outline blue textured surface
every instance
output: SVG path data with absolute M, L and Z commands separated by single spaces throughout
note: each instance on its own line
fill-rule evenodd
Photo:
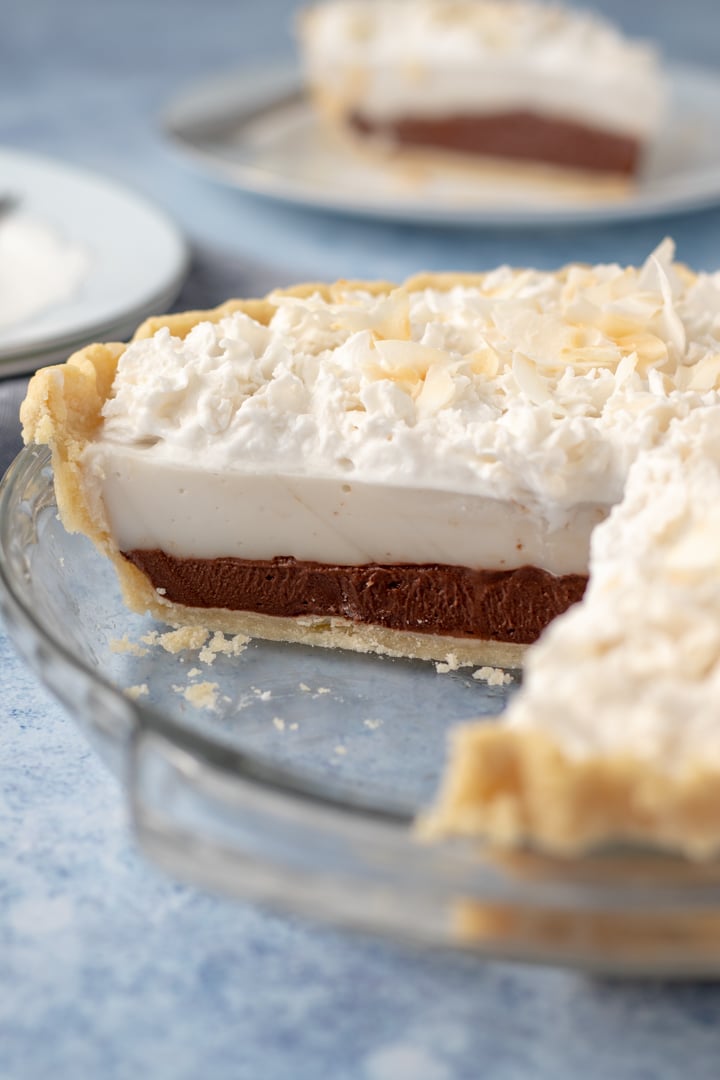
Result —
M 616 983 L 553 971 L 479 963 L 468 958 L 400 948 L 278 917 L 171 883 L 141 861 L 129 839 L 121 794 L 58 707 L 48 698 L 0 635 L 0 1080 L 114 1080 L 120 1078 L 246 1080 L 445 1080 L 471 1078 L 585 1080 L 717 1077 L 720 1072 L 720 985 Z M 154 4 L 146 0 L 101 5 L 87 0 L 28 0 L 22 5 L 0 0 L 0 142 L 86 164 L 124 180 L 167 206 L 204 252 L 186 295 L 187 303 L 206 303 L 246 289 L 249 279 L 269 283 L 257 263 L 277 265 L 269 277 L 405 274 L 421 267 L 481 267 L 505 260 L 550 265 L 568 257 L 638 259 L 667 231 L 677 236 L 682 257 L 700 266 L 719 264 L 720 211 L 609 229 L 515 232 L 421 231 L 306 214 L 225 191 L 184 170 L 158 138 L 153 119 L 164 100 L 190 80 L 253 58 L 290 56 L 289 0 Z M 676 57 L 715 63 L 720 17 L 716 0 L 696 0 L 683 8 L 666 0 L 629 4 L 616 0 L 604 6 L 632 29 L 654 32 Z

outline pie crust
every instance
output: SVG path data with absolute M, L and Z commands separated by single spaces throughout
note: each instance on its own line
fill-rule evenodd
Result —
M 720 776 L 715 768 L 698 763 L 675 776 L 633 756 L 596 756 L 583 760 L 573 759 L 541 731 L 516 731 L 496 722 L 462 725 L 453 732 L 449 759 L 436 805 L 421 823 L 421 832 L 428 838 L 445 835 L 484 836 L 500 847 L 515 848 L 527 844 L 565 857 L 614 843 L 646 845 L 676 851 L 694 858 L 708 858 L 720 851 Z

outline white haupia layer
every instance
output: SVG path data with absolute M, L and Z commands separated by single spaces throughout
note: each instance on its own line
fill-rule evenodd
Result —
M 720 699 L 720 408 L 714 407 L 672 424 L 665 444 L 642 455 L 631 469 L 625 497 L 592 537 L 591 582 L 583 602 L 555 622 L 528 655 L 523 691 L 510 704 L 505 719 L 512 728 L 543 731 L 573 758 L 604 757 L 640 758 L 678 774 L 691 767 L 720 767 L 720 727 L 717 710 Z
M 586 573 L 591 531 L 606 514 L 606 507 L 581 506 L 569 515 L 563 528 L 555 529 L 514 503 L 421 488 L 407 488 L 295 476 L 217 472 L 156 462 L 139 448 L 98 444 L 88 454 L 89 471 L 102 478 L 102 499 L 113 536 L 122 551 L 159 549 L 178 557 L 212 558 L 226 556 L 257 560 L 281 556 L 338 565 L 368 564 L 429 563 L 504 570 L 532 564 L 555 574 Z
M 441 116 L 529 110 L 644 139 L 656 134 L 663 114 L 664 94 L 655 51 L 645 43 L 626 40 L 614 27 L 593 14 L 522 0 L 331 0 L 312 6 L 301 21 L 301 39 L 308 82 L 343 107 L 379 121 L 396 117 Z
M 182 340 L 165 330 L 130 345 L 121 358 L 99 436 L 85 451 L 85 475 L 101 507 L 103 498 L 124 548 L 151 546 L 195 556 L 218 544 L 225 553 L 257 558 L 287 555 L 324 561 L 436 562 L 502 568 L 529 562 L 557 573 L 584 571 L 590 530 L 622 496 L 629 468 L 641 450 L 663 443 L 672 420 L 720 403 L 720 275 L 695 275 L 672 263 L 673 245 L 667 242 L 640 268 L 570 266 L 557 273 L 500 269 L 469 285 L 399 288 L 375 297 L 350 286 L 333 300 L 276 296 L 276 311 L 267 327 L 242 314 L 199 324 Z

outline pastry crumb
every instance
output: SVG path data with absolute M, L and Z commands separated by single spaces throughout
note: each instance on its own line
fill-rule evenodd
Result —
M 285 722 L 283 718 L 278 716 L 274 716 L 272 722 L 275 728 L 279 731 L 284 731 L 286 726 Z
M 240 633 L 234 635 L 228 638 L 220 631 L 216 631 L 209 645 L 213 651 L 234 656 L 244 652 L 251 639 L 248 635 Z
M 197 708 L 212 709 L 216 707 L 218 695 L 218 684 L 213 682 L 206 681 L 201 683 L 197 683 L 187 687 L 177 686 L 173 686 L 173 690 L 182 695 L 187 702 Z
M 511 675 L 499 668 L 485 666 L 476 670 L 472 675 L 472 679 L 484 681 L 490 686 L 499 686 L 511 684 L 513 680 Z
M 310 687 L 304 683 L 300 683 L 299 685 L 299 689 L 304 692 L 310 692 Z
M 289 730 L 294 731 L 300 730 L 299 729 L 299 724 L 296 722 L 292 722 L 289 726 Z
M 195 678 L 202 673 L 200 668 L 194 667 L 187 672 L 189 678 Z
M 327 687 L 318 687 L 316 691 L 316 695 L 322 695 L 331 693 L 331 689 Z
M 440 661 L 435 663 L 435 668 L 437 673 L 440 674 L 457 671 L 461 667 L 457 654 L 453 652 L 446 654 L 445 661 Z
M 148 650 L 136 642 L 131 641 L 126 633 L 121 639 L 111 639 L 109 645 L 111 652 L 118 654 L 128 654 L 140 657 L 147 655 Z
M 373 731 L 377 729 L 382 726 L 383 721 L 379 719 L 368 718 L 363 720 L 364 726 Z
M 125 694 L 133 700 L 136 700 L 141 697 L 149 694 L 149 689 L 147 683 L 144 683 L 127 687 L 125 690 Z
M 252 687 L 253 691 L 255 695 L 260 701 L 265 702 L 269 701 L 272 697 L 272 692 L 269 690 L 262 690 Z
M 237 656 L 245 650 L 250 639 L 247 635 L 237 634 L 227 639 L 222 631 L 216 631 L 211 638 L 200 651 L 199 658 L 203 663 L 211 665 L 218 654 Z
M 186 626 L 157 636 L 155 643 L 160 645 L 166 651 L 172 654 L 188 650 L 201 649 L 207 639 L 209 632 L 205 627 Z
M 338 745 L 334 747 L 334 753 L 340 756 L 343 756 L 347 754 L 347 747 L 342 745 Z

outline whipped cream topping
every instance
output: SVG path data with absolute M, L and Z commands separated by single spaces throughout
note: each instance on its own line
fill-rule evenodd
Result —
M 183 341 L 162 329 L 152 338 L 131 343 L 121 358 L 99 436 L 100 442 L 138 448 L 149 461 L 211 472 L 299 476 L 456 492 L 518 503 L 553 528 L 562 528 L 579 504 L 612 505 L 621 498 L 629 467 L 641 450 L 663 442 L 672 419 L 717 403 L 720 380 L 720 275 L 694 275 L 672 262 L 673 246 L 668 240 L 639 268 L 572 265 L 557 273 L 501 268 L 469 284 L 424 287 L 422 283 L 374 296 L 349 288 L 331 301 L 274 296 L 275 311 L 267 327 L 241 313 L 197 325 Z
M 340 105 L 376 120 L 405 116 L 441 116 L 529 109 L 647 139 L 660 124 L 664 96 L 655 52 L 648 44 L 626 40 L 616 28 L 594 14 L 521 0 L 331 0 L 310 8 L 300 24 L 307 78 L 320 92 L 336 99 Z
M 555 621 L 527 657 L 524 687 L 505 715 L 510 727 L 545 731 L 572 757 L 616 756 L 642 759 L 672 774 L 694 766 L 720 767 L 720 726 L 717 719 L 720 696 L 720 408 L 713 407 L 672 423 L 665 444 L 642 454 L 630 470 L 625 497 L 593 535 L 591 554 L 591 582 L 583 602 Z

